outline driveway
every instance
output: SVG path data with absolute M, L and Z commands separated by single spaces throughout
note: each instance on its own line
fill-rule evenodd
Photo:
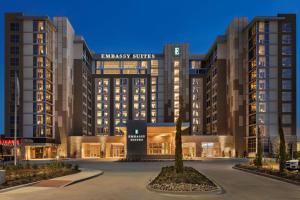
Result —
M 112 200 L 116 199 L 133 200 L 141 200 L 180 199 L 206 199 L 251 200 L 277 200 L 300 199 L 300 187 L 298 186 L 272 179 L 232 169 L 233 165 L 239 161 L 235 160 L 217 160 L 195 161 L 188 161 L 183 164 L 194 167 L 213 179 L 224 188 L 225 193 L 217 195 L 199 195 L 195 196 L 185 195 L 169 195 L 158 193 L 148 191 L 145 187 L 149 180 L 157 175 L 162 166 L 174 164 L 171 162 L 116 162 L 94 161 L 80 160 L 82 161 L 72 161 L 79 164 L 81 168 L 100 169 L 104 171 L 104 175 L 63 188 L 33 187 L 26 187 L 4 193 L 0 193 L 0 200 L 6 199 L 39 200 L 68 199 L 77 200 Z

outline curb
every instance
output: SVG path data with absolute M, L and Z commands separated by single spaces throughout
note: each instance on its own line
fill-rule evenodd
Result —
M 61 188 L 69 186 L 77 183 L 82 182 L 86 180 L 88 180 L 99 176 L 104 174 L 103 170 L 102 172 L 101 170 L 100 172 L 94 175 L 80 179 L 73 181 L 62 186 L 61 187 Z
M 24 187 L 33 185 L 38 183 L 42 181 L 35 181 L 37 182 L 33 182 L 19 185 L 11 187 L 5 188 L 0 190 L 0 193 L 2 193 L 17 189 Z
M 280 177 L 273 175 L 267 174 L 260 172 L 253 171 L 248 169 L 241 168 L 239 167 L 234 166 L 231 168 L 238 170 L 250 173 L 257 175 L 263 176 L 269 178 L 281 181 L 292 184 L 300 186 L 300 182 L 295 181 L 288 179 Z

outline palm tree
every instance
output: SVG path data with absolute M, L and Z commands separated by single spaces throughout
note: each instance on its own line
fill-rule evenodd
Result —
M 258 145 L 257 143 L 257 148 L 256 161 L 255 163 L 257 167 L 261 167 L 262 165 L 262 153 L 263 155 L 262 150 L 261 137 L 261 133 L 259 125 L 258 127 L 257 140 Z
M 180 95 L 179 102 L 179 115 L 176 122 L 176 133 L 175 140 L 176 144 L 175 155 L 175 165 L 176 173 L 183 173 L 183 168 L 182 151 L 182 141 L 181 136 L 182 118 L 182 98 Z
M 286 158 L 286 152 L 285 139 L 282 126 L 281 118 L 279 115 L 278 119 L 279 131 L 280 142 L 279 151 L 279 169 L 281 173 L 283 172 L 285 168 Z

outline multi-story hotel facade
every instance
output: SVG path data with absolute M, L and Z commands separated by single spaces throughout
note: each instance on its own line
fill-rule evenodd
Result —
M 56 156 L 90 158 L 120 158 L 131 157 L 154 158 L 171 158 L 175 151 L 175 122 L 179 115 L 179 99 L 182 99 L 182 130 L 183 154 L 185 158 L 239 156 L 254 156 L 257 148 L 258 129 L 262 138 L 264 153 L 267 157 L 275 154 L 278 147 L 278 118 L 282 121 L 288 152 L 296 151 L 296 16 L 292 14 L 281 14 L 270 17 L 256 17 L 250 22 L 244 17 L 235 18 L 228 27 L 224 35 L 218 36 L 207 53 L 199 54 L 190 53 L 188 44 L 165 44 L 162 53 L 95 53 L 89 49 L 83 37 L 77 35 L 66 17 L 56 17 L 52 20 L 44 16 L 25 16 L 21 13 L 8 13 L 5 18 L 5 67 L 6 71 L 5 116 L 5 135 L 8 139 L 13 137 L 15 99 L 19 99 L 17 110 L 17 130 L 21 143 L 19 147 L 21 157 L 26 159 L 49 158 Z M 19 80 L 19 98 L 15 98 L 15 75 Z

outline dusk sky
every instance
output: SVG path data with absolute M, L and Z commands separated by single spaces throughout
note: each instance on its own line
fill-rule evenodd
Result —
M 23 12 L 28 15 L 47 15 L 52 18 L 54 16 L 64 16 L 68 17 L 77 35 L 83 35 L 89 46 L 94 52 L 122 52 L 161 53 L 163 49 L 163 45 L 167 43 L 189 43 L 191 53 L 206 53 L 209 48 L 217 36 L 223 34 L 231 20 L 237 16 L 246 16 L 250 20 L 255 16 L 263 16 L 276 15 L 279 13 L 294 13 L 298 15 L 300 10 L 300 0 L 253 0 L 249 1 L 237 0 L 217 0 L 203 1 L 197 0 L 191 1 L 187 0 L 183 1 L 175 0 L 154 0 L 150 1 L 134 0 L 128 1 L 112 0 L 100 1 L 83 0 L 85 1 L 73 0 L 66 1 L 60 0 L 0 0 L 0 7 L 1 18 L 0 23 L 0 92 L 0 133 L 4 133 L 4 20 L 4 14 L 7 12 Z M 300 89 L 299 84 L 300 80 L 298 77 L 297 82 L 297 99 L 298 107 L 297 111 L 298 127 L 300 126 L 299 105 L 299 101 Z M 299 18 L 297 15 L 297 35 L 299 37 L 300 29 Z M 299 52 L 299 47 L 300 39 L 297 37 L 297 52 Z M 297 53 L 297 64 L 298 68 L 300 58 L 299 53 Z M 297 77 L 300 73 L 300 70 L 297 70 Z

